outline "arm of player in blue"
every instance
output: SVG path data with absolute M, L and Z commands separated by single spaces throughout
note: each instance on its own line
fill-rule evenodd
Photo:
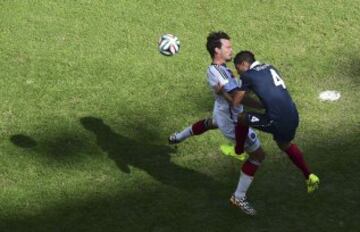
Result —
M 251 86 L 250 78 L 247 76 L 243 75 L 240 77 L 241 83 L 241 85 L 240 90 L 242 91 L 246 91 L 250 90 Z

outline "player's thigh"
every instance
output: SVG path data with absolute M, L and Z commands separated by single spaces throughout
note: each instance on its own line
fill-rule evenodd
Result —
M 295 137 L 297 128 L 299 123 L 297 115 L 294 116 L 296 117 L 290 117 L 292 116 L 287 117 L 287 120 L 275 121 L 274 123 L 277 130 L 275 135 L 274 133 L 274 139 L 278 144 L 282 144 L 284 146 L 280 146 L 283 147 L 287 145 L 285 144 L 289 144 Z
M 214 112 L 213 117 L 216 124 L 222 133 L 225 137 L 231 140 L 235 140 L 235 126 L 234 121 L 230 116 L 229 114 L 223 111 L 219 110 L 214 110 Z
M 278 129 L 277 133 L 275 134 L 274 135 L 274 139 L 277 143 L 278 145 L 281 149 L 285 147 L 295 138 L 296 132 L 296 127 L 294 128 L 282 128 Z
M 269 119 L 267 115 L 253 112 L 245 112 L 243 116 L 247 125 L 250 127 L 269 133 L 274 134 L 278 131 L 277 130 L 276 128 L 273 120 Z
M 235 124 L 231 117 L 230 118 L 228 114 L 220 112 L 221 113 L 216 114 L 216 118 L 217 126 L 218 124 L 220 130 L 226 138 L 230 139 L 231 141 L 235 143 Z M 246 139 L 245 142 L 244 147 L 245 151 L 249 153 L 253 152 L 258 149 L 261 145 L 260 141 L 255 131 L 251 128 L 249 128 L 248 134 Z
M 244 148 L 247 153 L 251 153 L 259 149 L 261 145 L 260 141 L 255 131 L 251 128 L 249 128 L 248 135 L 247 134 L 247 139 L 245 141 Z
M 204 124 L 206 129 L 210 130 L 213 129 L 217 129 L 218 127 L 214 118 L 212 117 L 208 117 L 204 119 Z

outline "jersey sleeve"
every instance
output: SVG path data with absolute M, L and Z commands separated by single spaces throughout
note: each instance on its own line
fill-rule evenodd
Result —
M 249 91 L 251 87 L 251 81 L 250 77 L 246 75 L 242 75 L 240 78 L 241 82 L 241 85 L 240 90 L 243 91 Z

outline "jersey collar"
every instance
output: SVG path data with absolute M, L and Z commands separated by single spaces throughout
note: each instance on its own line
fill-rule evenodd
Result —
M 261 63 L 259 61 L 255 61 L 251 64 L 250 69 L 252 69 L 256 66 L 260 65 Z
M 227 67 L 225 63 L 221 64 L 217 64 L 211 63 L 211 65 L 217 65 L 225 67 Z

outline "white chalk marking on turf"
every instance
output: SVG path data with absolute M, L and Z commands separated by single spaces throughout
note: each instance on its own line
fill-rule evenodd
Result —
M 333 90 L 328 90 L 321 92 L 319 95 L 319 99 L 322 101 L 337 101 L 341 96 L 340 92 Z

